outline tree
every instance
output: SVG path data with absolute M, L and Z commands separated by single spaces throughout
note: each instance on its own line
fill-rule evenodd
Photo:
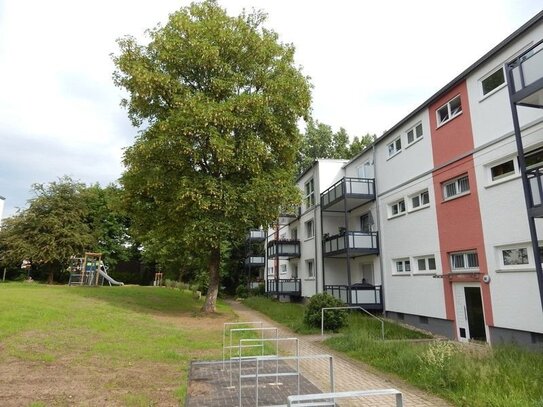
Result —
M 22 260 L 31 260 L 32 267 L 40 269 L 46 272 L 48 276 L 48 283 L 52 283 L 54 272 L 65 269 L 69 258 L 81 252 L 92 245 L 93 239 L 89 226 L 84 222 L 87 210 L 82 194 L 84 184 L 74 181 L 68 177 L 63 177 L 56 182 L 52 182 L 47 185 L 35 183 L 32 187 L 35 197 L 30 200 L 28 209 L 22 211 L 12 217 L 5 219 L 0 234 L 2 245 L 1 259 L 4 264 L 21 264 Z
M 117 68 L 114 74 L 114 84 L 128 91 L 129 96 L 120 103 L 126 107 L 133 124 L 141 129 L 133 145 L 126 150 L 124 157 L 125 171 L 121 180 L 126 192 L 124 201 L 133 221 L 132 228 L 145 247 L 146 241 L 169 240 L 172 236 L 179 245 L 177 249 L 204 260 L 209 274 L 209 285 L 203 311 L 214 312 L 218 289 L 222 242 L 233 241 L 254 224 L 270 224 L 283 209 L 294 206 L 299 200 L 299 193 L 293 183 L 295 156 L 300 144 L 300 135 L 297 126 L 298 120 L 307 116 L 310 105 L 310 88 L 308 81 L 294 65 L 294 46 L 279 43 L 277 33 L 263 27 L 266 17 L 261 11 L 230 18 L 214 0 L 193 4 L 170 15 L 168 22 L 147 32 L 150 37 L 149 45 L 139 45 L 132 36 L 118 40 L 120 54 L 112 57 Z
M 48 184 L 34 184 L 32 188 L 36 197 L 29 200 L 28 208 L 3 221 L 3 226 L 0 232 L 0 260 L 4 265 L 19 266 L 23 260 L 30 260 L 34 272 L 46 272 L 48 283 L 52 283 L 55 273 L 59 275 L 63 273 L 71 256 L 81 256 L 85 251 L 102 252 L 110 267 L 118 261 L 127 259 L 130 255 L 131 241 L 127 233 L 128 219 L 117 211 L 115 202 L 119 193 L 118 187 L 112 186 L 101 188 L 98 184 L 89 187 L 66 176 Z
M 375 140 L 375 136 L 367 134 L 361 138 L 355 137 L 351 143 L 349 136 L 344 128 L 340 128 L 335 134 L 329 125 L 328 125 L 312 119 L 308 120 L 305 132 L 302 138 L 302 143 L 297 158 L 296 166 L 298 175 L 302 174 L 316 159 L 350 159 L 354 157 Z

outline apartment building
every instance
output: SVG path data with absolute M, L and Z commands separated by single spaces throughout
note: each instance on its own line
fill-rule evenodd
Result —
M 541 235 L 543 150 L 543 17 L 541 12 L 463 72 L 379 138 L 366 150 L 349 162 L 319 160 L 297 180 L 305 199 L 301 213 L 276 228 L 276 241 L 282 237 L 298 241 L 296 256 L 273 257 L 274 242 L 268 242 L 268 280 L 274 282 L 267 291 L 279 293 L 282 278 L 298 278 L 300 287 L 296 295 L 304 297 L 326 291 L 348 303 L 383 312 L 389 317 L 462 341 L 474 339 L 494 343 L 511 340 L 525 344 L 543 344 L 543 277 L 540 273 L 540 253 L 531 249 L 543 246 L 537 237 Z M 525 199 L 523 181 L 529 190 Z M 522 145 L 519 151 L 517 138 Z

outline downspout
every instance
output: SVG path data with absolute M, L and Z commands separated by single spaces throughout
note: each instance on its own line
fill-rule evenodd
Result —
M 278 301 L 280 299 L 279 290 L 279 254 L 278 256 L 279 250 L 279 219 L 276 225 L 275 235 L 276 247 L 276 255 L 274 261 L 274 276 L 276 283 L 276 295 Z
M 347 209 L 347 178 L 344 178 L 344 181 L 342 185 L 344 202 L 344 219 L 345 229 L 343 238 L 346 250 L 347 274 L 348 286 L 347 297 L 348 305 L 352 305 L 352 294 L 351 290 L 352 280 L 350 262 L 350 255 L 349 244 L 350 246 L 349 237 L 349 231 Z
M 315 255 L 314 260 L 315 258 L 315 294 L 318 294 L 318 244 L 317 240 L 318 236 L 316 232 L 317 228 L 315 224 L 315 232 L 314 241 Z M 317 209 L 319 205 L 316 204 L 313 209 L 314 215 L 313 217 L 315 221 L 316 224 L 317 220 Z M 321 235 L 322 233 L 322 220 L 321 222 Z M 320 201 L 320 197 L 319 195 L 319 199 Z M 322 213 L 321 211 L 321 215 L 322 217 Z M 323 267 L 324 269 L 324 265 L 323 263 Z M 320 187 L 319 190 L 320 192 Z
M 378 240 L 379 254 L 379 261 L 381 281 L 381 299 L 383 306 L 383 315 L 386 315 L 385 308 L 385 297 L 384 293 L 385 291 L 384 270 L 383 257 L 381 253 L 383 245 L 381 239 L 382 239 L 380 219 L 380 214 L 378 198 L 376 187 L 377 173 L 376 159 L 375 148 L 375 144 L 373 144 L 372 151 L 372 155 L 374 175 L 374 185 L 375 203 L 376 211 Z

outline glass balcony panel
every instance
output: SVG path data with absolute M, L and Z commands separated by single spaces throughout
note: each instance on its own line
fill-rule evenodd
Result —
M 535 168 L 527 171 L 527 175 L 529 182 L 531 193 L 533 206 L 538 206 L 542 204 L 543 194 L 543 167 L 538 167 L 540 168 Z
M 524 75 L 525 87 L 533 83 L 539 79 L 543 77 L 543 50 L 539 49 L 537 52 L 527 59 L 523 61 L 521 65 Z M 520 88 L 516 88 L 517 90 Z

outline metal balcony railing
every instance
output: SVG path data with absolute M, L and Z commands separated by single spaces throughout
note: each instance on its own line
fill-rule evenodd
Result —
M 266 291 L 271 294 L 272 293 L 286 294 L 293 295 L 301 295 L 301 279 L 295 278 L 290 279 L 268 280 L 267 281 Z
M 350 286 L 346 285 L 325 285 L 325 292 L 340 300 L 346 304 L 353 305 L 359 305 L 366 309 L 373 310 L 382 310 L 383 305 L 382 300 L 382 285 L 373 286 L 369 285 L 366 286 L 361 284 L 359 285 L 355 284 Z M 351 294 L 350 302 L 349 299 L 349 290 Z
M 543 39 L 532 46 L 512 61 L 507 64 L 509 83 L 512 101 L 516 104 L 540 108 L 543 107 L 543 96 L 542 92 L 543 86 Z
M 533 216 L 539 217 L 543 217 L 543 164 L 542 164 L 534 168 L 526 169 L 526 175 L 530 188 L 531 204 Z
M 368 254 L 376 254 L 379 252 L 378 241 L 378 232 L 363 232 L 354 231 L 350 232 L 347 232 L 323 238 L 323 248 L 325 257 L 347 253 L 347 248 L 351 253 Z
M 256 241 L 262 241 L 266 239 L 266 231 L 261 229 L 250 229 L 246 237 L 247 240 Z
M 264 256 L 250 256 L 245 259 L 245 264 L 246 266 L 259 267 L 264 266 L 265 262 L 265 260 Z
M 270 241 L 267 248 L 268 258 L 281 257 L 293 258 L 294 257 L 300 257 L 300 241 L 292 239 L 280 239 Z
M 344 177 L 321 194 L 321 205 L 323 209 L 329 208 L 330 207 L 338 202 L 348 198 L 353 198 L 359 201 L 364 200 L 369 201 L 375 199 L 375 189 L 374 185 L 375 183 L 374 179 L 366 178 L 356 178 Z

